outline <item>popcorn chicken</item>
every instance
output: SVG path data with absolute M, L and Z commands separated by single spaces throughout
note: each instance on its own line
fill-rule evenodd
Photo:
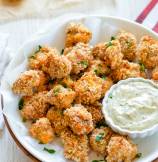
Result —
M 107 151 L 106 149 L 110 140 L 111 136 L 115 133 L 108 127 L 100 127 L 102 128 L 98 128 L 94 129 L 90 137 L 90 145 L 92 149 L 96 152 L 105 156 L 107 155 Z
M 38 119 L 34 124 L 32 124 L 29 130 L 30 134 L 35 138 L 39 140 L 41 143 L 46 144 L 53 141 L 54 139 L 54 132 L 51 126 L 51 124 L 47 118 L 42 118 Z
M 85 134 L 89 134 L 93 129 L 93 125 L 92 116 L 86 109 L 86 108 L 81 105 L 77 104 L 79 105 L 75 105 L 69 109 L 65 110 L 64 113 L 65 118 L 67 121 L 69 126 L 73 131 L 74 133 L 78 135 Z
M 92 104 L 101 98 L 102 90 L 103 78 L 102 80 L 99 76 L 98 78 L 94 73 L 86 73 L 75 83 L 74 88 L 74 89 L 76 93 L 76 99 L 77 103 L 90 104 Z
M 45 92 L 40 92 L 35 94 L 35 95 L 28 97 L 24 97 L 23 100 L 24 101 L 23 106 L 20 112 L 21 112 L 22 117 L 27 120 L 33 120 L 38 119 L 45 116 L 49 106 L 47 102 L 46 101 L 46 95 L 47 91 L 43 91 Z
M 69 53 L 67 53 L 66 57 L 68 58 L 72 65 L 72 68 L 71 73 L 73 74 L 77 74 L 84 70 L 89 66 L 90 62 L 93 58 L 91 54 L 91 47 L 87 44 L 81 43 L 76 44 Z
M 157 81 L 158 79 L 158 66 L 154 68 L 152 72 L 152 79 Z
M 65 130 L 68 124 L 66 120 L 65 119 L 64 114 L 63 116 L 63 111 L 59 109 L 57 109 L 54 107 L 53 107 L 49 109 L 46 116 L 49 120 L 51 122 L 52 126 L 53 127 L 56 134 L 58 135 L 62 134 L 60 133 Z
M 136 38 L 133 34 L 128 32 L 123 31 L 119 33 L 116 37 L 116 39 L 118 39 L 120 43 L 121 47 L 121 51 L 124 56 L 124 59 L 126 59 L 130 61 L 134 61 L 136 58 L 136 53 L 137 43 Z
M 118 40 L 113 40 L 107 43 L 106 44 L 107 49 L 106 50 L 104 57 L 105 62 L 109 67 L 110 65 L 111 70 L 112 68 L 113 70 L 118 68 L 122 62 L 123 60 L 123 54 L 121 52 L 121 46 Z
M 52 105 L 53 105 L 57 108 L 62 109 L 66 109 L 70 107 L 71 105 L 71 104 L 75 98 L 76 94 L 73 90 L 69 88 L 65 88 L 61 85 L 56 85 L 54 88 L 47 93 L 46 98 L 47 102 L 51 104 Z
M 102 97 L 104 97 L 107 91 L 110 89 L 113 84 L 113 82 L 111 78 L 109 77 L 105 77 L 103 78 L 104 80 L 102 87 Z
M 141 39 L 137 49 L 137 55 L 140 62 L 144 64 L 147 69 L 151 69 L 155 68 L 158 64 L 158 41 L 154 40 L 152 37 L 148 36 L 143 36 Z
M 72 160 L 74 160 L 76 162 L 86 162 L 90 161 L 88 159 L 88 150 L 89 152 L 88 143 L 88 139 L 86 135 L 79 135 L 81 136 L 76 135 L 72 132 L 70 130 L 66 130 L 61 133 L 61 138 L 64 144 L 64 154 L 65 158 Z
M 66 32 L 66 36 L 65 45 L 66 47 L 70 47 L 75 45 L 79 42 L 88 43 L 92 37 L 92 35 L 91 31 L 82 24 L 78 23 L 70 23 L 67 27 Z
M 136 63 L 129 62 L 125 60 L 124 60 L 121 65 L 120 65 L 118 69 L 114 70 L 111 75 L 112 78 L 116 81 L 123 80 L 129 78 L 137 77 L 141 77 L 140 65 Z
M 132 142 L 129 138 L 124 137 L 124 136 L 117 135 L 112 137 L 111 138 L 107 147 L 107 152 L 108 154 L 106 158 L 107 162 L 123 162 L 121 161 L 127 162 L 131 162 L 135 159 L 137 152 L 137 146 L 134 144 Z
M 95 126 L 98 122 L 102 121 L 103 117 L 104 119 L 101 108 L 103 107 L 100 105 L 85 105 L 85 107 L 90 114 L 91 112 L 93 123 Z
M 19 95 L 26 96 L 24 95 L 29 96 L 30 96 L 34 94 L 36 92 L 38 92 L 38 88 L 39 88 L 44 85 L 47 81 L 47 79 L 45 75 L 42 71 L 36 70 L 28 70 L 30 71 L 26 71 L 22 73 L 19 77 L 13 84 L 12 89 L 14 93 Z

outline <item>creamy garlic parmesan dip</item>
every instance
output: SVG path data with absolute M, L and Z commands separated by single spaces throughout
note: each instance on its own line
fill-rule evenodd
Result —
M 107 104 L 108 108 L 106 110 L 108 114 L 112 119 L 114 123 L 122 128 L 127 129 L 133 131 L 137 131 L 146 129 L 151 127 L 156 124 L 158 124 L 158 89 L 156 85 L 151 83 L 144 79 L 135 79 L 137 80 L 132 79 L 134 80 L 129 80 L 129 81 L 119 85 L 114 88 L 108 97 Z

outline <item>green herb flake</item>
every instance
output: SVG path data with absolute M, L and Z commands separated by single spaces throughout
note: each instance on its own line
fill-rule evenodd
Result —
M 35 59 L 35 55 L 32 55 L 28 58 L 32 59 Z
M 137 153 L 136 156 L 136 158 L 140 158 L 142 155 L 142 153 Z
M 58 87 L 53 90 L 55 96 L 57 96 L 60 91 L 60 88 Z
M 20 109 L 21 111 L 24 105 L 24 100 L 25 99 L 21 98 L 18 104 L 19 111 Z
M 48 83 L 53 84 L 54 82 L 54 80 L 53 79 L 49 79 Z
M 130 40 L 129 42 L 127 39 L 126 43 L 128 48 L 130 48 L 132 44 Z
M 22 121 L 23 122 L 25 123 L 27 121 L 26 118 L 23 118 Z
M 61 55 L 63 55 L 64 51 L 64 49 L 61 50 Z
M 109 47 L 113 45 L 111 41 L 109 43 L 108 41 L 107 47 Z
M 143 63 L 139 63 L 140 67 L 140 71 L 143 72 L 145 72 L 145 65 Z
M 40 45 L 39 44 L 37 51 L 36 49 L 35 54 L 39 52 L 41 50 L 42 46 Z
M 87 68 L 89 64 L 88 61 L 84 60 L 82 61 L 81 61 L 77 64 L 81 64 L 82 67 Z
M 111 36 L 111 41 L 117 39 L 113 36 Z
M 108 97 L 112 99 L 112 95 L 111 93 Z
M 44 148 L 43 150 L 49 152 L 47 153 L 54 154 L 56 151 L 53 149 L 49 149 L 45 147 Z
M 106 160 L 92 160 L 92 162 L 106 162 Z
M 102 77 L 103 80 L 106 80 L 106 76 L 104 74 Z
M 99 133 L 99 135 L 97 135 L 95 140 L 98 142 L 104 138 L 105 134 L 106 133 Z

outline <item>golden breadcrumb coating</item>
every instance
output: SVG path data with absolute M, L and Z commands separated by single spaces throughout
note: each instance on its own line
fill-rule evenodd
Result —
M 90 71 L 93 72 L 98 76 L 103 77 L 101 76 L 105 77 L 103 76 L 110 74 L 110 68 L 106 65 L 104 61 L 97 59 L 96 59 L 92 61 L 91 64 L 87 70 L 89 73 Z
M 101 42 L 103 43 L 99 43 L 95 45 L 92 51 L 92 55 L 96 58 L 98 59 L 98 58 L 103 60 L 104 59 L 107 47 L 107 44 L 106 46 L 107 42 Z
M 35 94 L 35 95 L 28 97 L 24 97 L 24 103 L 21 111 L 20 111 L 23 118 L 27 120 L 31 120 L 31 119 L 33 120 L 38 119 L 45 116 L 49 106 L 47 102 L 46 101 L 46 95 L 47 91 L 43 91 L 45 92 L 40 92 Z
M 158 66 L 154 68 L 152 72 L 152 79 L 154 80 L 158 80 Z
M 107 147 L 107 152 L 108 154 L 106 158 L 107 162 L 131 162 L 135 159 L 137 152 L 137 146 L 134 144 L 132 142 L 129 138 L 119 135 L 118 135 L 111 137 L 111 138 Z
M 122 54 L 124 55 L 124 59 L 126 59 L 130 61 L 134 61 L 136 58 L 136 53 L 137 43 L 135 35 L 134 35 L 131 33 L 124 31 L 120 32 L 116 37 L 116 39 L 118 39 L 120 43 L 121 47 Z
M 103 79 L 102 79 L 94 74 L 95 73 L 85 73 L 76 83 L 75 82 L 74 89 L 76 93 L 76 102 L 79 103 L 88 104 L 92 104 L 101 98 L 102 91 Z
M 28 62 L 28 67 L 31 69 L 37 69 L 41 70 L 43 66 L 44 65 L 48 64 L 48 63 L 50 60 L 52 54 L 56 54 L 59 55 L 59 51 L 58 53 L 57 49 L 45 46 L 43 47 L 40 46 L 39 50 L 33 54 L 33 55 L 29 57 Z
M 106 154 L 107 156 L 107 151 L 106 149 L 111 137 L 114 133 L 111 129 L 112 128 L 106 127 L 100 127 L 102 128 L 98 128 L 94 129 L 90 137 L 90 145 L 92 149 L 96 152 L 105 156 Z
M 19 77 L 13 84 L 12 89 L 14 93 L 19 95 L 26 96 L 24 95 L 29 96 L 30 96 L 37 92 L 38 92 L 38 88 L 39 88 L 44 85 L 47 81 L 47 79 L 45 75 L 42 71 L 36 70 L 28 70 L 30 71 L 26 71 L 22 73 Z
M 65 57 L 67 56 L 59 55 L 54 48 L 54 52 L 49 52 L 48 54 L 47 61 L 45 61 L 42 65 L 42 70 L 47 73 L 49 74 L 52 79 L 56 78 L 61 79 L 59 78 L 63 78 L 70 74 L 71 70 L 72 66 L 71 68 L 71 62 Z
M 93 58 L 91 54 L 91 47 L 87 44 L 81 43 L 76 44 L 69 53 L 67 53 L 66 57 L 68 58 L 72 65 L 72 68 L 71 73 L 73 74 L 77 74 L 84 70 L 85 69 L 89 66 L 90 62 Z
M 88 153 L 89 149 L 88 144 L 88 139 L 86 135 L 79 135 L 81 136 L 75 135 L 72 131 L 68 130 L 66 130 L 61 133 L 61 138 L 63 142 L 64 146 L 64 155 L 66 159 L 74 160 L 76 162 L 89 162 L 88 157 Z
M 67 26 L 66 33 L 65 46 L 68 47 L 74 46 L 75 45 L 79 42 L 88 43 L 92 37 L 92 34 L 90 30 L 82 24 L 80 23 L 71 23 Z
M 118 69 L 114 70 L 111 75 L 114 80 L 116 81 L 123 80 L 128 78 L 141 77 L 140 66 L 139 64 L 126 61 L 127 60 L 124 60 Z
M 94 126 L 95 125 L 97 125 L 95 124 L 99 122 L 102 121 L 103 117 L 104 119 L 102 112 L 101 108 L 102 110 L 102 106 L 100 105 L 85 105 L 85 107 L 89 113 L 91 113 Z
M 102 97 L 104 97 L 106 93 L 110 88 L 113 84 L 113 82 L 111 78 L 110 77 L 107 77 L 103 78 L 104 80 L 102 88 Z
M 66 120 L 65 119 L 64 114 L 63 116 L 63 111 L 59 109 L 57 109 L 54 107 L 53 107 L 49 109 L 46 116 L 49 120 L 51 122 L 52 126 L 53 127 L 56 134 L 59 135 L 60 135 L 62 131 L 66 129 L 67 125 L 68 125 Z
M 65 110 L 64 113 L 65 118 L 67 121 L 69 126 L 73 131 L 74 133 L 78 135 L 85 134 L 89 134 L 93 129 L 93 122 L 91 113 L 89 113 L 85 107 L 79 104 L 77 104 L 70 108 Z
M 66 109 L 70 107 L 71 105 L 71 104 L 75 98 L 76 94 L 73 90 L 69 88 L 65 88 L 61 85 L 57 85 L 47 93 L 46 98 L 47 102 L 56 107 L 62 109 Z
M 34 124 L 32 124 L 29 130 L 30 134 L 35 138 L 39 140 L 41 143 L 46 144 L 53 141 L 54 139 L 54 132 L 51 126 L 51 124 L 47 118 L 42 118 L 38 119 Z
M 107 48 L 104 56 L 104 59 L 107 65 L 110 66 L 111 69 L 117 69 L 120 65 L 122 62 L 123 58 L 123 54 L 121 52 L 121 46 L 118 40 L 113 40 L 107 43 L 106 44 Z
M 74 87 L 74 81 L 71 76 L 68 76 L 62 79 L 58 80 L 58 84 L 60 84 L 64 86 L 65 88 L 69 88 L 73 89 Z
M 152 37 L 148 36 L 143 36 L 141 39 L 137 49 L 137 54 L 139 61 L 145 65 L 145 67 L 151 69 L 158 65 L 158 41 L 154 40 Z

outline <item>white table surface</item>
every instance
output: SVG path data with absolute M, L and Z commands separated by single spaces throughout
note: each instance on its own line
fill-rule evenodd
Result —
M 22 20 L 8 23 L 0 25 L 0 32 L 8 32 L 11 34 L 9 40 L 9 47 L 14 51 L 16 51 L 19 46 L 27 39 L 33 34 L 39 30 L 37 29 L 40 29 L 47 25 L 48 19 L 33 19 L 31 20 Z M 7 128 L 5 127 L 3 131 L 4 132 L 0 132 L 0 162 L 29 162 L 31 161 L 16 145 L 12 138 L 8 132 Z M 129 6 L 127 2 L 128 0 L 127 0 L 125 4 L 123 7 L 122 16 L 127 17 L 127 15 L 125 12 L 129 11 L 128 12 L 128 16 L 130 19 L 134 19 L 149 1 L 150 0 L 140 0 L 141 2 L 142 3 L 138 3 L 138 0 L 134 0 L 132 1 L 132 5 Z

